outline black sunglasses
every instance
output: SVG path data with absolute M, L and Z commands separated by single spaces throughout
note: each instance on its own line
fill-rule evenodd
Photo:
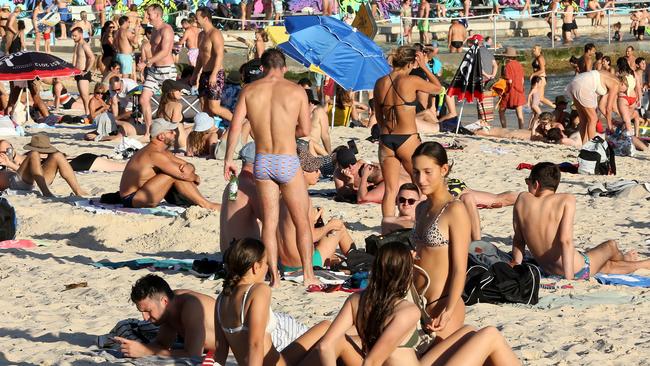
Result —
M 403 197 L 399 197 L 398 200 L 399 204 L 403 204 L 408 203 L 408 205 L 413 205 L 418 201 L 415 199 L 408 199 Z

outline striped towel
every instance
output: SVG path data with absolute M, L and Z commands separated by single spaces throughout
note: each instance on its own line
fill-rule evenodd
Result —
M 305 333 L 308 329 L 305 325 L 297 321 L 296 319 L 289 315 L 284 313 L 275 313 L 277 320 L 277 324 L 275 329 L 271 335 L 273 344 L 278 351 L 281 351 L 298 338 Z

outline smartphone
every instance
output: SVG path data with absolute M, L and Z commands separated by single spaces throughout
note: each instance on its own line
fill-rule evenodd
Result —
M 349 148 L 355 155 L 358 154 L 358 151 L 356 143 L 354 140 L 349 140 L 347 143 L 347 144 Z

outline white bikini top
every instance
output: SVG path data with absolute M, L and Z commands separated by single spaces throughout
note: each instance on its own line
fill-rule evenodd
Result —
M 236 327 L 230 328 L 225 327 L 222 325 L 221 327 L 224 332 L 229 334 L 233 334 L 238 333 L 244 331 L 248 331 L 248 327 L 244 325 L 245 315 L 245 306 L 248 295 L 251 289 L 255 284 L 248 287 L 244 294 L 241 306 L 240 317 L 240 325 Z M 273 333 L 277 325 L 277 317 L 269 306 L 269 320 L 265 332 L 269 334 Z M 217 313 L 218 319 L 220 324 L 223 324 L 221 317 L 220 309 L 221 301 L 223 297 L 221 297 L 217 304 Z

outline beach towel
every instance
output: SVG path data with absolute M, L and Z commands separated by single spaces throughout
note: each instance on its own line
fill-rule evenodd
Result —
M 28 249 L 33 248 L 37 246 L 37 244 L 30 240 L 5 240 L 0 242 L 0 249 Z
M 650 277 L 631 274 L 624 275 L 622 274 L 607 274 L 599 273 L 594 276 L 597 281 L 602 284 L 607 285 L 620 285 L 632 287 L 637 287 L 650 288 Z
M 159 270 L 192 271 L 194 260 L 192 259 L 187 260 L 181 259 L 165 259 L 161 260 L 152 258 L 140 258 L 132 260 L 116 262 L 106 261 L 95 262 L 92 265 L 98 268 L 111 268 L 109 269 L 128 268 L 134 270 L 149 268 Z
M 140 214 L 170 217 L 176 217 L 181 213 L 185 212 L 186 208 L 162 203 L 159 206 L 151 208 L 126 208 L 121 204 L 113 204 L 101 203 L 97 197 L 93 199 L 86 199 L 75 201 L 73 204 L 77 207 L 81 208 L 89 212 L 99 214 L 112 214 L 123 213 Z
M 623 180 L 619 181 L 594 184 L 587 189 L 588 193 L 593 197 L 609 197 L 620 198 L 641 199 L 650 196 L 650 183 L 640 183 L 634 180 Z
M 108 334 L 99 336 L 98 335 L 97 342 L 98 347 L 103 348 L 115 348 L 119 349 L 119 343 L 113 340 L 114 337 L 120 337 L 131 340 L 135 340 L 147 344 L 154 340 L 159 330 L 159 327 L 147 321 L 130 318 L 119 321 Z
M 328 270 L 315 270 L 314 272 L 317 278 L 324 284 L 342 284 L 347 280 L 349 276 L 342 272 L 336 272 Z M 303 271 L 298 271 L 286 276 L 285 274 L 284 279 L 286 280 L 298 283 L 303 283 Z
M 298 321 L 290 315 L 283 313 L 279 313 L 275 313 L 277 321 L 276 327 L 271 335 L 273 344 L 279 352 L 281 351 L 296 339 L 304 334 L 308 329 L 308 327 Z

